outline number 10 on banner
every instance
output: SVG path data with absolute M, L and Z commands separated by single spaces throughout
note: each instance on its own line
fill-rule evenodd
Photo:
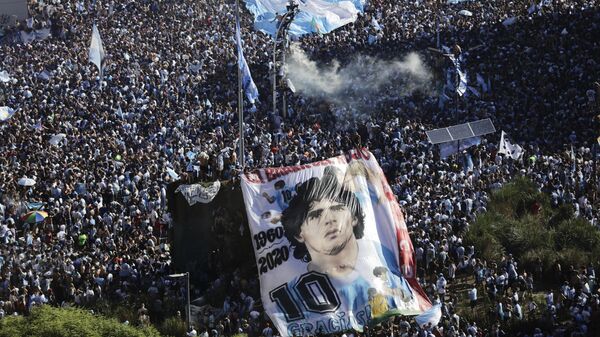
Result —
M 269 295 L 271 300 L 277 304 L 279 308 L 283 313 L 287 322 L 290 322 L 305 318 L 304 312 L 325 313 L 336 311 L 340 305 L 340 299 L 331 282 L 326 274 L 315 272 L 309 272 L 300 276 L 297 282 L 290 286 L 287 282 L 270 291 Z

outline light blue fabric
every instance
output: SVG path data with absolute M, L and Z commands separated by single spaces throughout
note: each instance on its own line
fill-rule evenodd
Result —
M 421 314 L 415 317 L 415 320 L 419 326 L 423 326 L 429 324 L 430 322 L 432 326 L 436 326 L 439 322 L 441 319 L 441 304 L 437 304 L 435 305 L 434 305 L 429 309 Z
M 327 317 L 335 317 L 339 315 L 345 316 L 349 325 L 348 327 L 361 331 L 363 326 L 367 324 L 371 319 L 371 311 L 368 293 L 369 288 L 375 287 L 373 280 L 369 280 L 364 277 L 369 277 L 374 278 L 372 275 L 372 266 L 365 274 L 359 273 L 355 279 L 349 282 L 340 278 L 328 277 L 335 290 L 341 302 L 341 306 L 336 312 L 326 313 L 318 313 L 312 312 L 300 304 L 304 302 L 298 292 L 294 290 L 295 286 L 303 275 L 298 275 L 288 282 L 287 286 L 295 302 L 300 305 L 299 309 L 301 310 L 304 317 L 300 322 L 314 324 L 315 332 L 318 325 L 317 321 L 327 320 Z M 386 282 L 386 286 L 392 289 L 397 289 L 402 288 L 407 292 L 412 294 L 412 290 L 398 268 L 394 253 L 385 247 L 381 247 L 381 252 L 384 256 L 379 256 L 379 262 L 388 269 L 388 278 Z M 321 332 L 329 334 L 343 331 L 344 325 L 338 326 L 321 326 Z M 389 309 L 394 309 L 399 308 L 399 300 L 387 295 Z M 363 248 L 367 245 L 379 245 L 376 243 L 359 239 L 359 247 Z M 280 313 L 278 319 L 285 321 L 283 313 Z
M 238 66 L 241 70 L 242 80 L 242 86 L 246 96 L 249 102 L 253 104 L 257 100 L 259 96 L 258 90 L 253 80 L 247 63 L 243 54 L 243 50 L 241 40 L 241 35 L 239 22 L 239 18 L 236 17 L 236 41 L 238 52 Z
M 366 0 L 320 0 L 318 1 L 300 0 L 295 1 L 299 6 L 299 12 L 290 26 L 289 31 L 289 35 L 296 36 L 313 33 L 324 34 L 328 33 L 344 25 L 354 21 L 356 18 L 356 13 L 363 13 L 366 4 Z M 246 0 L 246 8 L 255 16 L 255 29 L 275 37 L 278 27 L 278 20 L 277 16 L 283 16 L 287 11 L 286 7 L 289 3 L 289 0 Z M 321 11 L 319 12 L 314 11 L 314 7 L 317 2 L 320 7 Z M 329 5 L 331 10 L 327 10 Z
M 458 152 L 466 149 L 472 146 L 479 145 L 481 142 L 481 137 L 473 137 L 469 138 L 463 139 L 459 141 L 453 141 L 439 144 L 440 150 L 440 158 L 445 159 L 451 155 Z

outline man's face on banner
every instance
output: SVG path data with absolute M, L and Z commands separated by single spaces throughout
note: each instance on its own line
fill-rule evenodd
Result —
M 358 221 L 353 219 L 349 208 L 344 204 L 336 201 L 324 200 L 312 202 L 309 209 L 306 219 L 301 226 L 300 233 L 297 238 L 298 241 L 306 244 L 309 252 L 315 252 L 326 255 L 336 255 L 343 250 L 348 242 L 354 235 L 353 231 Z

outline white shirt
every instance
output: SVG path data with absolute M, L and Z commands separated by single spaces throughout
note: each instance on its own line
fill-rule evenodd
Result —
M 478 300 L 477 299 L 477 288 L 472 288 L 468 293 L 469 300 L 474 301 Z
M 440 277 L 437 281 L 437 286 L 439 295 L 440 294 L 445 294 L 445 289 L 447 282 L 444 277 Z

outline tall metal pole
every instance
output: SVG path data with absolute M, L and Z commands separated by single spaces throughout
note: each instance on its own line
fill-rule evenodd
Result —
M 244 153 L 244 137 L 243 114 L 243 108 L 244 104 L 243 99 L 243 92 L 242 73 L 240 65 L 241 63 L 241 52 L 242 51 L 238 50 L 238 108 L 239 130 L 239 155 L 238 162 L 241 168 L 242 173 L 245 167 Z M 240 39 L 241 41 L 241 28 L 239 24 L 239 0 L 236 0 L 236 30 L 239 29 Z M 241 44 L 237 47 L 241 49 Z
M 282 91 L 282 113 L 284 118 L 287 118 L 287 114 L 286 95 L 286 91 L 285 87 Z M 287 78 L 286 77 L 285 68 L 286 53 L 287 45 L 286 47 L 287 39 L 282 43 L 284 43 L 284 47 L 283 51 L 282 60 L 283 79 Z
M 597 139 L 597 143 L 593 145 L 593 172 L 592 170 L 593 178 L 593 187 L 592 202 L 595 203 L 597 199 L 598 190 L 597 185 L 598 187 L 598 178 L 597 165 L 597 161 L 598 153 L 600 149 L 600 135 Z
M 276 106 L 276 88 L 277 82 L 276 84 L 277 79 L 276 66 L 276 54 L 277 40 L 277 36 L 279 32 L 279 30 L 278 30 L 275 38 L 273 50 L 272 72 L 273 74 L 272 80 L 273 86 L 272 91 L 273 111 L 274 115 L 277 111 Z
M 279 34 L 282 26 L 283 26 L 286 19 L 289 13 L 290 12 L 286 12 L 286 13 L 281 20 L 275 36 L 273 48 L 273 58 L 272 62 L 273 66 L 272 68 L 273 74 L 272 82 L 273 80 L 273 87 L 272 91 L 273 99 L 273 111 L 274 115 L 277 111 L 276 104 L 277 97 L 276 99 L 277 91 L 277 68 L 276 55 Z
M 187 288 L 187 308 L 186 310 L 187 322 L 188 320 L 187 325 L 188 331 L 191 330 L 191 314 L 190 295 L 190 273 L 188 272 L 186 272 Z
M 440 41 L 439 27 L 440 21 L 440 0 L 439 0 L 437 1 L 436 2 L 437 6 L 436 7 L 437 11 L 436 16 L 436 48 L 439 50 L 441 48 Z
M 455 89 L 455 119 L 458 124 L 459 120 L 459 92 L 458 90 L 460 86 L 460 81 L 461 81 L 460 77 L 460 73 L 458 72 L 458 68 L 457 66 L 456 73 L 456 77 L 457 85 Z M 461 61 L 456 61 L 459 62 Z

